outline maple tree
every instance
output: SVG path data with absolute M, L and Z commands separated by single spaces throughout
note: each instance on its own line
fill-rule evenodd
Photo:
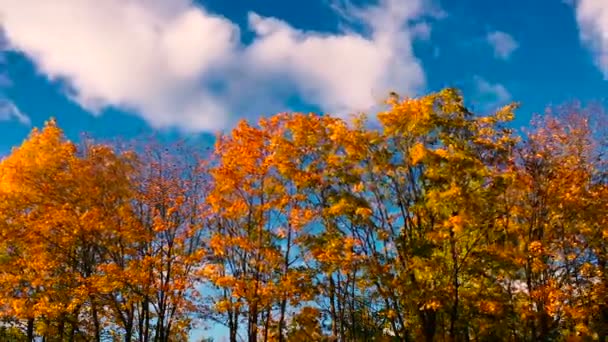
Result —
M 548 340 L 563 336 L 584 336 L 605 339 L 605 328 L 589 320 L 589 315 L 602 307 L 604 300 L 598 276 L 603 273 L 601 261 L 605 256 L 602 224 L 606 216 L 606 206 L 601 194 L 606 190 L 603 181 L 602 152 L 594 140 L 588 118 L 583 115 L 571 114 L 564 116 L 546 115 L 533 124 L 535 128 L 527 137 L 520 150 L 520 166 L 517 176 L 515 202 L 511 229 L 516 230 L 518 237 L 511 255 L 524 272 L 518 280 L 525 285 L 524 298 L 521 309 L 525 319 L 526 337 L 532 340 Z
M 300 248 L 301 239 L 307 234 L 305 229 L 312 217 L 310 210 L 301 205 L 303 196 L 298 191 L 298 183 L 303 180 L 292 174 L 293 159 L 300 156 L 291 138 L 297 141 L 299 128 L 292 127 L 294 122 L 287 115 L 278 115 L 268 120 L 262 120 L 258 129 L 243 122 L 228 136 L 220 138 L 217 144 L 218 163 L 210 172 L 215 182 L 208 199 L 215 222 L 209 242 L 210 258 L 202 273 L 221 291 L 215 306 L 216 311 L 225 317 L 225 322 L 229 328 L 231 341 L 235 341 L 241 314 L 246 319 L 248 340 L 256 341 L 260 335 L 265 340 L 274 336 L 280 341 L 284 340 L 287 310 L 310 298 L 310 272 L 302 261 L 304 249 Z M 306 120 L 302 115 L 293 120 Z
M 512 103 L 484 116 L 471 112 L 457 89 L 448 89 L 416 98 L 401 98 L 394 93 L 377 116 L 358 115 L 347 119 L 327 115 L 282 113 L 251 123 L 242 120 L 232 131 L 218 136 L 213 153 L 205 154 L 184 144 L 146 143 L 128 147 L 86 140 L 78 144 L 68 141 L 53 119 L 32 134 L 0 162 L 0 340 L 31 341 L 38 335 L 49 341 L 185 341 L 194 325 L 225 324 L 230 341 L 495 341 L 549 341 L 606 340 L 608 336 L 608 229 L 607 137 L 600 114 L 575 107 L 538 116 L 524 133 L 510 129 L 517 105 Z
M 144 270 L 135 284 L 139 285 L 140 295 L 138 318 L 139 333 L 142 340 L 167 341 L 186 331 L 190 323 L 189 314 L 195 310 L 193 300 L 197 295 L 195 272 L 202 258 L 203 230 L 206 221 L 204 200 L 206 191 L 206 181 L 203 165 L 195 152 L 187 149 L 184 145 L 177 144 L 168 148 L 162 148 L 158 145 L 147 145 L 140 157 L 141 165 L 135 182 L 138 189 L 137 195 L 134 200 L 135 214 L 146 233 L 146 241 L 137 247 L 136 268 Z M 180 338 L 185 341 L 187 335 Z M 149 311 L 153 311 L 153 317 Z
M 102 269 L 105 248 L 112 245 L 117 240 L 137 233 L 131 229 L 116 231 L 107 228 L 129 211 L 123 208 L 129 205 L 130 189 L 131 158 L 127 155 L 116 155 L 108 147 L 100 145 L 86 146 L 79 154 L 75 145 L 65 139 L 54 121 L 49 121 L 42 131 L 34 130 L 29 138 L 7 158 L 2 161 L 0 191 L 3 218 L 1 227 L 3 257 L 0 271 L 3 301 L 6 305 L 11 316 L 28 320 L 27 329 L 28 341 L 34 335 L 34 322 L 39 334 L 63 339 L 64 335 L 71 340 L 84 333 L 83 329 L 89 329 L 96 340 L 101 338 L 101 309 L 97 297 L 105 290 L 98 285 L 104 282 L 107 275 Z
M 194 308 L 189 299 L 196 291 L 192 289 L 194 269 L 201 258 L 199 254 L 202 223 L 202 197 L 204 190 L 198 160 L 191 160 L 189 165 L 180 161 L 177 153 L 156 154 L 153 160 L 153 149 L 139 155 L 131 151 L 117 153 L 110 146 L 89 142 L 78 146 L 66 140 L 53 120 L 40 131 L 34 130 L 29 139 L 2 162 L 1 200 L 2 210 L 2 254 L 0 270 L 4 314 L 8 317 L 27 320 L 28 341 L 35 333 L 56 340 L 92 339 L 100 341 L 104 335 L 120 336 L 128 341 L 135 337 L 142 341 L 168 341 L 187 331 L 188 315 Z
M 346 256 L 347 264 L 327 258 L 338 272 L 327 280 L 329 290 L 345 282 L 345 289 L 335 289 L 347 298 L 330 299 L 330 311 L 339 311 L 340 315 L 333 315 L 339 322 L 332 327 L 333 333 L 346 340 L 370 335 L 370 327 L 376 334 L 397 336 L 402 339 L 433 339 L 438 328 L 448 330 L 439 320 L 449 316 L 449 335 L 455 335 L 456 324 L 466 321 L 458 318 L 461 283 L 467 275 L 468 257 L 482 247 L 480 240 L 487 228 L 474 222 L 480 208 L 499 190 L 494 186 L 503 176 L 500 169 L 514 141 L 498 124 L 510 117 L 511 107 L 504 108 L 493 117 L 475 118 L 466 111 L 458 94 L 450 90 L 423 98 L 400 101 L 391 98 L 390 110 L 379 115 L 381 131 L 370 131 L 360 118 L 351 130 L 344 124 L 336 126 L 332 138 L 337 145 L 327 168 L 330 187 L 326 216 L 326 233 L 335 236 L 320 247 L 326 252 L 337 244 L 347 248 L 338 255 Z M 350 311 L 365 312 L 376 319 L 357 336 L 356 322 L 349 322 L 351 332 L 345 332 L 345 318 L 340 316 L 344 305 L 350 306 Z M 356 306 L 352 302 L 365 303 L 367 308 Z M 436 288 L 447 290 L 438 295 Z M 419 322 L 419 329 L 412 324 L 414 320 Z M 480 221 L 489 222 L 481 216 Z M 326 258 L 327 252 L 319 255 Z

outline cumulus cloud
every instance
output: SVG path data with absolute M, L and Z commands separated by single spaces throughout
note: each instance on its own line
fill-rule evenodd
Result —
M 106 0 L 102 1 L 86 0 L 79 1 L 65 0 L 50 1 L 24 0 L 0 0 L 0 17 L 11 48 L 22 52 L 34 61 L 40 72 L 55 80 L 64 80 L 69 87 L 69 95 L 86 109 L 95 112 L 107 106 L 117 106 L 137 111 L 152 124 L 158 126 L 185 123 L 200 128 L 210 128 L 220 123 L 225 114 L 219 104 L 204 91 L 197 89 L 200 78 L 234 48 L 236 27 L 227 20 L 213 16 L 183 0 L 160 1 Z M 205 112 L 215 113 L 212 119 L 206 116 Z
M 492 48 L 494 52 L 494 56 L 500 59 L 505 60 L 509 59 L 515 50 L 519 47 L 519 43 L 510 35 L 504 32 L 498 31 L 494 31 L 487 34 L 486 39 L 488 43 Z
M 388 92 L 392 88 L 411 95 L 424 84 L 424 73 L 420 64 L 412 52 L 410 33 L 406 24 L 408 19 L 418 15 L 421 8 L 420 2 L 394 1 L 386 2 L 387 8 L 380 12 L 376 8 L 357 14 L 366 15 L 372 30 L 371 36 L 367 38 L 357 34 L 327 35 L 297 30 L 282 21 L 272 18 L 264 18 L 254 13 L 249 14 L 249 24 L 258 37 L 246 51 L 247 59 L 267 72 L 286 75 L 292 79 L 300 94 L 314 103 L 321 104 L 324 109 L 333 112 L 342 112 L 350 110 L 364 110 L 376 103 L 377 99 L 373 96 L 379 91 Z
M 583 44 L 593 53 L 595 63 L 602 73 L 605 79 L 608 79 L 608 2 L 601 0 L 580 0 L 575 3 L 576 9 L 576 18 L 579 28 L 580 38 Z
M 255 35 L 251 44 L 245 45 L 239 40 L 241 28 L 226 18 L 211 13 L 187 0 L 56 0 L 51 2 L 34 0 L 0 0 L 0 20 L 11 48 L 24 54 L 34 62 L 41 73 L 67 86 L 67 95 L 89 111 L 96 113 L 111 106 L 133 111 L 156 127 L 174 126 L 189 130 L 211 130 L 230 126 L 238 115 L 250 115 L 265 108 L 274 109 L 284 105 L 287 97 L 297 95 L 310 104 L 318 105 L 322 110 L 340 113 L 368 109 L 379 100 L 372 95 L 395 89 L 403 93 L 414 93 L 424 86 L 425 79 L 421 64 L 412 51 L 412 40 L 423 32 L 420 19 L 429 13 L 422 0 L 381 0 L 377 6 L 358 8 L 347 3 L 344 13 L 357 18 L 366 29 L 366 35 L 348 31 L 333 34 L 304 31 L 276 18 L 263 17 L 255 13 L 249 13 L 248 25 Z
M 482 110 L 491 109 L 495 107 L 507 104 L 511 99 L 511 95 L 504 85 L 497 83 L 492 83 L 485 79 L 479 76 L 475 76 L 473 80 L 476 96 L 477 101 L 481 104 Z

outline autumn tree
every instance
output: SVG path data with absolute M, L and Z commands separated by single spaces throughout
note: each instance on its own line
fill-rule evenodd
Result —
M 115 230 L 114 222 L 129 214 L 132 165 L 130 156 L 115 154 L 109 147 L 101 145 L 87 146 L 79 153 L 75 144 L 66 140 L 54 121 L 49 121 L 41 132 L 35 129 L 26 141 L 1 162 L 0 200 L 2 220 L 0 231 L 3 255 L 0 272 L 3 301 L 9 306 L 9 315 L 27 321 L 28 340 L 32 340 L 35 332 L 60 340 L 82 338 L 101 340 L 103 307 L 97 299 L 106 290 L 100 286 L 107 275 L 103 270 L 105 248 L 112 245 L 120 237 L 125 238 L 137 233 L 131 229 Z
M 20 341 L 42 336 L 45 341 L 86 341 L 117 340 L 147 342 L 187 341 L 190 329 L 198 323 L 226 325 L 230 342 L 247 341 L 541 341 L 606 340 L 608 336 L 608 229 L 608 200 L 607 136 L 600 115 L 574 107 L 536 117 L 524 133 L 511 130 L 515 103 L 482 115 L 470 111 L 463 96 L 455 89 L 444 90 L 415 98 L 392 95 L 380 113 L 340 118 L 329 115 L 282 113 L 251 123 L 242 120 L 232 131 L 218 137 L 212 156 L 185 144 L 140 143 L 126 147 L 86 140 L 78 144 L 68 141 L 52 119 L 0 161 L 0 339 Z
M 521 311 L 524 318 L 525 339 L 546 341 L 569 336 L 597 337 L 606 330 L 588 318 L 599 314 L 603 300 L 601 276 L 605 269 L 602 262 L 605 254 L 602 223 L 606 216 L 606 207 L 602 196 L 606 185 L 601 181 L 603 153 L 590 125 L 589 117 L 581 111 L 558 116 L 548 114 L 537 118 L 519 151 L 519 166 L 517 184 L 516 207 L 511 220 L 511 228 L 518 232 L 517 248 L 512 251 L 512 256 L 521 268 L 523 276 L 519 278 L 525 289 Z
M 450 89 L 418 99 L 390 99 L 389 110 L 379 114 L 381 130 L 370 130 L 364 121 L 358 120 L 352 125 L 334 125 L 331 137 L 335 145 L 324 172 L 331 179 L 324 191 L 328 193 L 325 211 L 325 233 L 337 232 L 321 249 L 327 252 L 318 255 L 323 257 L 336 246 L 348 248 L 338 255 L 349 256 L 350 268 L 357 267 L 360 274 L 352 273 L 348 280 L 351 300 L 366 303 L 368 314 L 378 316 L 376 330 L 382 336 L 397 335 L 401 339 L 433 339 L 439 328 L 453 340 L 468 330 L 464 324 L 472 319 L 462 312 L 475 310 L 463 304 L 463 291 L 479 287 L 472 281 L 480 276 L 474 266 L 496 228 L 491 223 L 499 219 L 494 206 L 485 207 L 499 196 L 507 171 L 508 157 L 514 142 L 509 131 L 500 125 L 512 117 L 512 107 L 507 107 L 488 117 L 478 117 L 467 111 L 459 94 Z M 352 305 L 349 311 L 360 312 L 365 308 Z M 348 270 L 344 264 L 337 263 L 336 270 Z M 338 279 L 330 280 L 327 288 L 332 288 Z M 346 336 L 334 327 L 333 335 Z M 362 339 L 353 335 L 348 340 Z
M 314 217 L 314 209 L 304 205 L 305 194 L 299 191 L 302 182 L 314 181 L 301 176 L 306 174 L 293 169 L 305 166 L 305 148 L 299 140 L 313 137 L 304 129 L 323 126 L 322 120 L 315 116 L 280 114 L 267 120 L 261 120 L 257 128 L 242 121 L 231 135 L 221 137 L 216 146 L 217 164 L 211 171 L 214 183 L 209 199 L 215 222 L 209 245 L 212 256 L 204 273 L 221 292 L 214 308 L 223 316 L 230 331 L 230 341 L 236 341 L 241 316 L 246 320 L 248 340 L 253 342 L 260 337 L 265 341 L 271 339 L 281 341 L 285 338 L 288 311 L 304 301 L 312 299 L 311 277 L 310 270 L 305 263 L 305 251 L 301 244 Z M 312 141 L 307 148 L 318 148 Z
M 299 210 L 306 208 L 299 215 L 312 227 L 304 235 L 300 230 L 297 249 L 308 267 L 314 269 L 318 305 L 331 318 L 330 335 L 343 340 L 358 340 L 367 336 L 433 339 L 438 329 L 454 340 L 469 333 L 467 324 L 478 308 L 476 301 L 484 284 L 477 281 L 481 275 L 493 283 L 499 276 L 474 265 L 483 258 L 491 264 L 490 250 L 501 233 L 497 222 L 503 219 L 496 206 L 487 203 L 496 203 L 509 179 L 510 154 L 515 141 L 503 123 L 511 119 L 513 106 L 505 107 L 492 116 L 478 117 L 467 111 L 459 94 L 451 89 L 418 99 L 391 100 L 389 111 L 379 114 L 381 130 L 370 129 L 363 117 L 350 123 L 338 119 L 297 114 L 262 120 L 259 128 L 242 123 L 231 135 L 218 142 L 219 166 L 213 170 L 215 191 L 210 197 L 224 227 L 231 226 L 211 240 L 215 255 L 223 261 L 222 266 L 208 265 L 208 276 L 214 277 L 216 284 L 232 290 L 238 289 L 238 280 L 251 266 L 255 275 L 247 284 L 256 284 L 263 278 L 262 288 L 272 289 L 271 274 L 278 271 L 251 265 L 252 256 L 240 251 L 253 252 L 253 259 L 264 259 L 264 267 L 273 266 L 273 223 L 281 222 L 281 216 L 269 217 L 289 205 L 286 193 Z M 238 323 L 239 308 L 251 306 L 251 298 L 239 303 L 240 294 L 227 291 L 221 304 L 228 314 L 229 325 Z M 499 314 L 496 296 L 501 297 L 504 288 L 494 283 L 495 293 L 487 296 L 482 307 L 491 315 Z M 249 337 L 256 335 L 249 329 L 259 321 L 248 322 Z M 273 302 L 267 302 L 269 313 Z
M 194 313 L 199 294 L 195 274 L 201 263 L 204 243 L 203 238 L 205 225 L 204 202 L 206 191 L 206 172 L 197 151 L 182 143 L 162 144 L 146 138 L 148 142 L 121 144 L 119 149 L 127 151 L 135 156 L 135 171 L 131 180 L 133 191 L 129 200 L 131 213 L 130 220 L 131 230 L 138 238 L 130 241 L 123 241 L 108 250 L 108 261 L 104 268 L 111 276 L 112 291 L 106 292 L 104 298 L 114 318 L 114 325 L 120 328 L 113 333 L 127 341 L 179 341 L 187 339 L 187 335 L 194 323 Z
M 204 201 L 207 191 L 207 181 L 205 169 L 197 151 L 182 144 L 177 144 L 166 147 L 150 144 L 144 148 L 140 156 L 140 165 L 135 182 L 138 189 L 137 195 L 133 201 L 136 215 L 146 234 L 146 241 L 138 247 L 137 269 L 146 271 L 136 283 L 142 296 L 138 306 L 138 330 L 143 341 L 157 341 L 162 342 L 188 339 L 186 334 L 191 326 L 191 315 L 195 309 L 194 300 L 198 300 L 195 272 L 203 259 L 203 236 L 207 221 Z

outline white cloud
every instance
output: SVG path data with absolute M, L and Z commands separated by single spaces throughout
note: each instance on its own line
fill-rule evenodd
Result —
M 18 107 L 4 95 L 4 90 L 12 85 L 12 83 L 6 71 L 6 66 L 3 34 L 0 28 L 0 121 L 7 121 L 16 120 L 22 124 L 26 125 L 30 125 L 31 121 L 29 117 L 18 109 Z
M 25 114 L 20 111 L 15 105 L 15 104 L 7 99 L 0 98 L 0 121 L 10 121 L 15 119 L 22 124 L 26 125 L 30 125 L 31 121 L 29 117 Z
M 51 2 L 35 0 L 0 0 L 0 20 L 11 48 L 20 51 L 34 61 L 39 71 L 52 80 L 61 80 L 69 87 L 68 95 L 85 108 L 94 112 L 112 106 L 135 111 L 155 127 L 174 126 L 190 130 L 210 130 L 229 126 L 235 119 L 234 114 L 260 114 L 261 109 L 278 110 L 293 91 L 309 103 L 319 105 L 324 111 L 343 112 L 368 109 L 379 100 L 372 95 L 395 89 L 402 93 L 415 93 L 424 86 L 425 78 L 421 65 L 412 50 L 412 40 L 423 31 L 418 19 L 430 13 L 423 0 L 382 0 L 378 6 L 361 9 L 346 3 L 345 13 L 357 18 L 369 31 L 369 35 L 346 32 L 335 34 L 302 31 L 279 19 L 263 17 L 250 12 L 249 27 L 256 33 L 253 42 L 245 47 L 240 41 L 239 27 L 227 19 L 210 13 L 188 0 L 56 0 Z
M 9 77 L 8 73 L 6 71 L 6 64 L 4 52 L 0 47 L 0 95 L 2 94 L 2 90 L 11 86 L 12 82 Z
M 593 53 L 595 63 L 602 72 L 605 79 L 608 79 L 608 2 L 601 0 L 580 0 L 576 2 L 576 18 L 579 28 L 580 38 L 583 44 Z
M 301 94 L 314 103 L 322 104 L 324 109 L 333 112 L 345 112 L 351 110 L 364 110 L 378 102 L 374 94 L 394 89 L 404 93 L 414 94 L 424 83 L 424 73 L 420 64 L 412 52 L 410 34 L 407 30 L 406 21 L 419 13 L 419 2 L 400 2 L 396 1 L 387 1 L 385 11 L 370 10 L 366 13 L 372 30 L 371 37 L 367 38 L 353 33 L 340 35 L 324 35 L 296 30 L 286 23 L 273 18 L 263 18 L 252 12 L 249 16 L 249 24 L 257 35 L 255 42 L 247 48 L 246 55 L 248 60 L 268 72 L 287 75 L 294 81 Z
M 431 36 L 431 27 L 429 23 L 427 22 L 419 22 L 421 23 L 417 23 L 411 27 L 411 33 L 413 37 L 418 38 L 422 40 L 429 40 Z
M 71 89 L 71 96 L 84 107 L 93 111 L 112 105 L 136 110 L 153 125 L 187 124 L 201 129 L 214 127 L 224 116 L 218 104 L 203 91 L 198 91 L 197 85 L 205 71 L 215 65 L 223 55 L 229 54 L 236 44 L 233 38 L 236 27 L 226 20 L 212 16 L 184 0 L 161 1 L 107 0 L 102 1 L 86 0 L 77 1 L 67 0 L 46 1 L 28 0 L 0 0 L 0 10 L 6 35 L 12 47 L 24 53 L 35 62 L 40 71 L 52 79 L 62 79 L 67 81 Z M 206 99 L 203 106 L 193 104 L 197 99 Z M 215 114 L 212 120 L 206 112 Z
M 488 43 L 492 48 L 494 52 L 494 56 L 500 59 L 505 60 L 509 59 L 514 51 L 519 47 L 519 43 L 510 35 L 504 32 L 498 31 L 494 31 L 487 34 L 486 39 Z
M 492 83 L 483 78 L 478 76 L 474 76 L 473 80 L 476 96 L 477 101 L 481 104 L 482 110 L 492 109 L 497 106 L 505 105 L 512 99 L 511 95 L 505 87 L 505 86 L 499 83 Z

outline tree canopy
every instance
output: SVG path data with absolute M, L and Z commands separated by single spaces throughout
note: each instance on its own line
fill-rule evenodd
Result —
M 241 121 L 231 132 L 218 136 L 213 153 L 205 154 L 182 144 L 145 143 L 143 148 L 125 148 L 88 140 L 78 144 L 68 140 L 53 119 L 32 134 L 0 162 L 0 340 L 29 341 L 40 335 L 47 341 L 186 341 L 193 327 L 225 325 L 229 341 L 608 341 L 608 182 L 605 153 L 606 136 L 594 115 L 574 107 L 536 117 L 526 132 L 516 133 L 509 127 L 518 106 L 511 104 L 485 116 L 469 111 L 459 90 L 447 89 L 417 98 L 389 97 L 385 110 L 372 116 L 360 115 L 347 120 L 329 115 L 281 113 L 253 123 Z

